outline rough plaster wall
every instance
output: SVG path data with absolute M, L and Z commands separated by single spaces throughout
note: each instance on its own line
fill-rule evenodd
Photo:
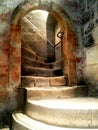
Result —
M 89 95 L 92 96 L 98 96 L 98 25 L 96 25 L 95 28 L 94 27 L 92 34 L 93 32 L 94 42 L 94 46 L 86 49 L 85 51 L 86 53 L 86 62 L 85 60 L 86 64 L 84 70 L 84 79 L 86 82 L 89 88 Z
M 97 47 L 98 43 L 98 38 L 97 40 L 98 32 L 97 30 L 98 26 L 98 2 L 95 0 L 90 0 L 92 1 L 87 0 L 87 3 L 85 5 L 84 11 L 81 12 L 84 12 L 83 15 L 84 18 L 80 19 L 82 20 L 81 25 L 82 25 L 81 30 L 82 34 L 81 35 L 81 45 L 84 47 L 82 53 L 81 52 L 82 58 L 82 67 L 81 65 L 83 72 L 82 70 L 83 75 L 83 79 L 86 84 L 88 85 L 89 91 L 89 96 L 98 96 L 98 73 L 97 75 L 98 71 L 98 45 Z

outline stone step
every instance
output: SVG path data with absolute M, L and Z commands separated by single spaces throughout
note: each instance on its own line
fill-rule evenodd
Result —
M 70 127 L 87 128 L 98 128 L 98 99 L 89 97 L 79 97 L 77 98 L 56 99 L 50 99 L 36 100 L 28 99 L 27 102 L 25 111 L 26 115 L 27 115 L 33 119 L 46 123 L 52 125 L 54 125 L 62 127 Z
M 67 77 L 63 76 L 49 77 L 44 77 L 30 76 L 21 76 L 22 87 L 42 87 L 57 86 L 62 86 L 67 85 Z
M 22 40 L 21 47 L 22 45 L 22 49 L 23 47 L 28 49 L 28 50 L 32 51 L 32 49 L 28 43 L 22 38 L 21 42 Z
M 51 64 L 45 63 L 46 62 L 41 62 L 37 60 L 30 58 L 26 57 L 22 57 L 22 66 L 27 65 L 31 67 L 35 67 L 46 68 L 51 68 Z
M 63 86 L 65 87 L 60 86 L 58 87 L 34 87 L 30 88 L 26 87 L 25 89 L 25 93 L 27 100 L 28 98 L 37 99 L 61 99 L 65 98 L 80 97 L 87 96 L 87 87 L 85 86 L 75 86 L 71 87 Z
M 51 63 L 51 68 L 56 68 L 54 69 L 58 68 L 62 68 L 63 63 L 63 59 L 62 59 L 58 61 L 56 61 Z
M 38 76 L 47 77 L 58 76 L 62 76 L 63 75 L 61 67 L 60 69 L 51 69 L 41 68 L 35 67 L 23 66 L 22 69 L 22 76 L 28 76 L 26 75 L 31 76 Z
M 40 61 L 37 60 L 29 57 L 23 56 L 22 57 L 22 65 L 28 65 L 32 67 L 37 67 L 46 68 L 50 68 L 55 69 L 62 68 L 63 59 L 59 60 L 61 61 L 56 61 L 51 63 L 47 63 Z
M 36 120 L 32 119 L 26 115 L 20 112 L 16 112 L 18 113 L 13 113 L 12 117 L 13 119 L 13 121 L 12 130 L 98 130 L 98 126 L 97 128 L 74 128 L 62 127 L 50 125 L 46 124 L 47 123 L 40 122 Z
M 30 58 L 43 62 L 45 62 L 45 59 L 44 58 L 37 55 L 33 50 L 31 51 L 30 49 L 23 47 L 22 48 L 22 56 L 26 56 L 26 57 Z

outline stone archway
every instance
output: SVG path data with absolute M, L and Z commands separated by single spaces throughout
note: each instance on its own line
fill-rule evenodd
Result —
M 11 26 L 10 49 L 11 47 L 10 54 L 10 66 L 9 81 L 9 85 L 13 87 L 13 88 L 19 86 L 21 82 L 21 77 L 20 79 L 21 73 L 21 21 L 24 16 L 29 12 L 32 10 L 38 9 L 45 10 L 49 12 L 56 18 L 59 23 L 61 27 L 61 29 L 64 33 L 63 38 L 62 48 L 63 62 L 63 70 L 64 74 L 68 76 L 68 84 L 69 86 L 76 85 L 77 83 L 76 65 L 75 56 L 76 41 L 75 36 L 75 32 L 74 34 L 72 23 L 70 19 L 63 9 L 60 8 L 59 5 L 54 2 L 46 1 L 42 1 L 42 2 L 39 0 L 35 1 L 27 2 L 26 1 L 20 4 L 14 11 L 12 15 Z

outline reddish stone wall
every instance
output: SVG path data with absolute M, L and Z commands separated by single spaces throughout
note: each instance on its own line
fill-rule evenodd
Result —
M 9 21 L 9 17 L 11 13 L 11 11 L 9 10 L 5 11 L 3 12 L 5 13 L 1 13 L 0 16 L 0 109 L 1 111 L 3 107 L 4 110 L 7 103 L 8 105 L 10 100 L 9 93 L 9 51 L 10 35 L 10 26 L 8 22 Z
M 69 28 L 67 32 L 65 31 L 67 30 L 65 30 L 63 38 L 63 54 L 64 58 L 63 56 L 64 60 L 64 64 L 63 62 L 64 66 L 63 64 L 64 68 L 64 72 L 66 76 L 67 74 L 68 78 L 68 85 L 70 86 L 77 85 L 77 79 L 76 64 L 76 41 L 75 34 L 72 30 L 72 29 Z

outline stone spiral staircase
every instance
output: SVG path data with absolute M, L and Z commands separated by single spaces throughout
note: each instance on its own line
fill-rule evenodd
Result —
M 22 84 L 21 88 L 24 90 L 25 94 L 24 106 L 24 110 L 18 111 L 14 113 L 13 112 L 12 119 L 13 117 L 12 126 L 12 130 L 50 130 L 48 129 L 54 130 L 52 129 L 61 130 L 88 130 L 92 128 L 97 130 L 98 128 L 98 114 L 98 104 L 96 104 L 96 102 L 98 103 L 98 100 L 93 98 L 87 97 L 87 88 L 84 86 L 78 86 L 68 87 L 67 84 L 67 77 L 63 75 L 62 66 L 63 59 L 60 60 L 53 63 L 47 63 L 45 59 L 39 56 L 25 43 L 23 43 L 22 52 L 22 73 L 21 80 Z

